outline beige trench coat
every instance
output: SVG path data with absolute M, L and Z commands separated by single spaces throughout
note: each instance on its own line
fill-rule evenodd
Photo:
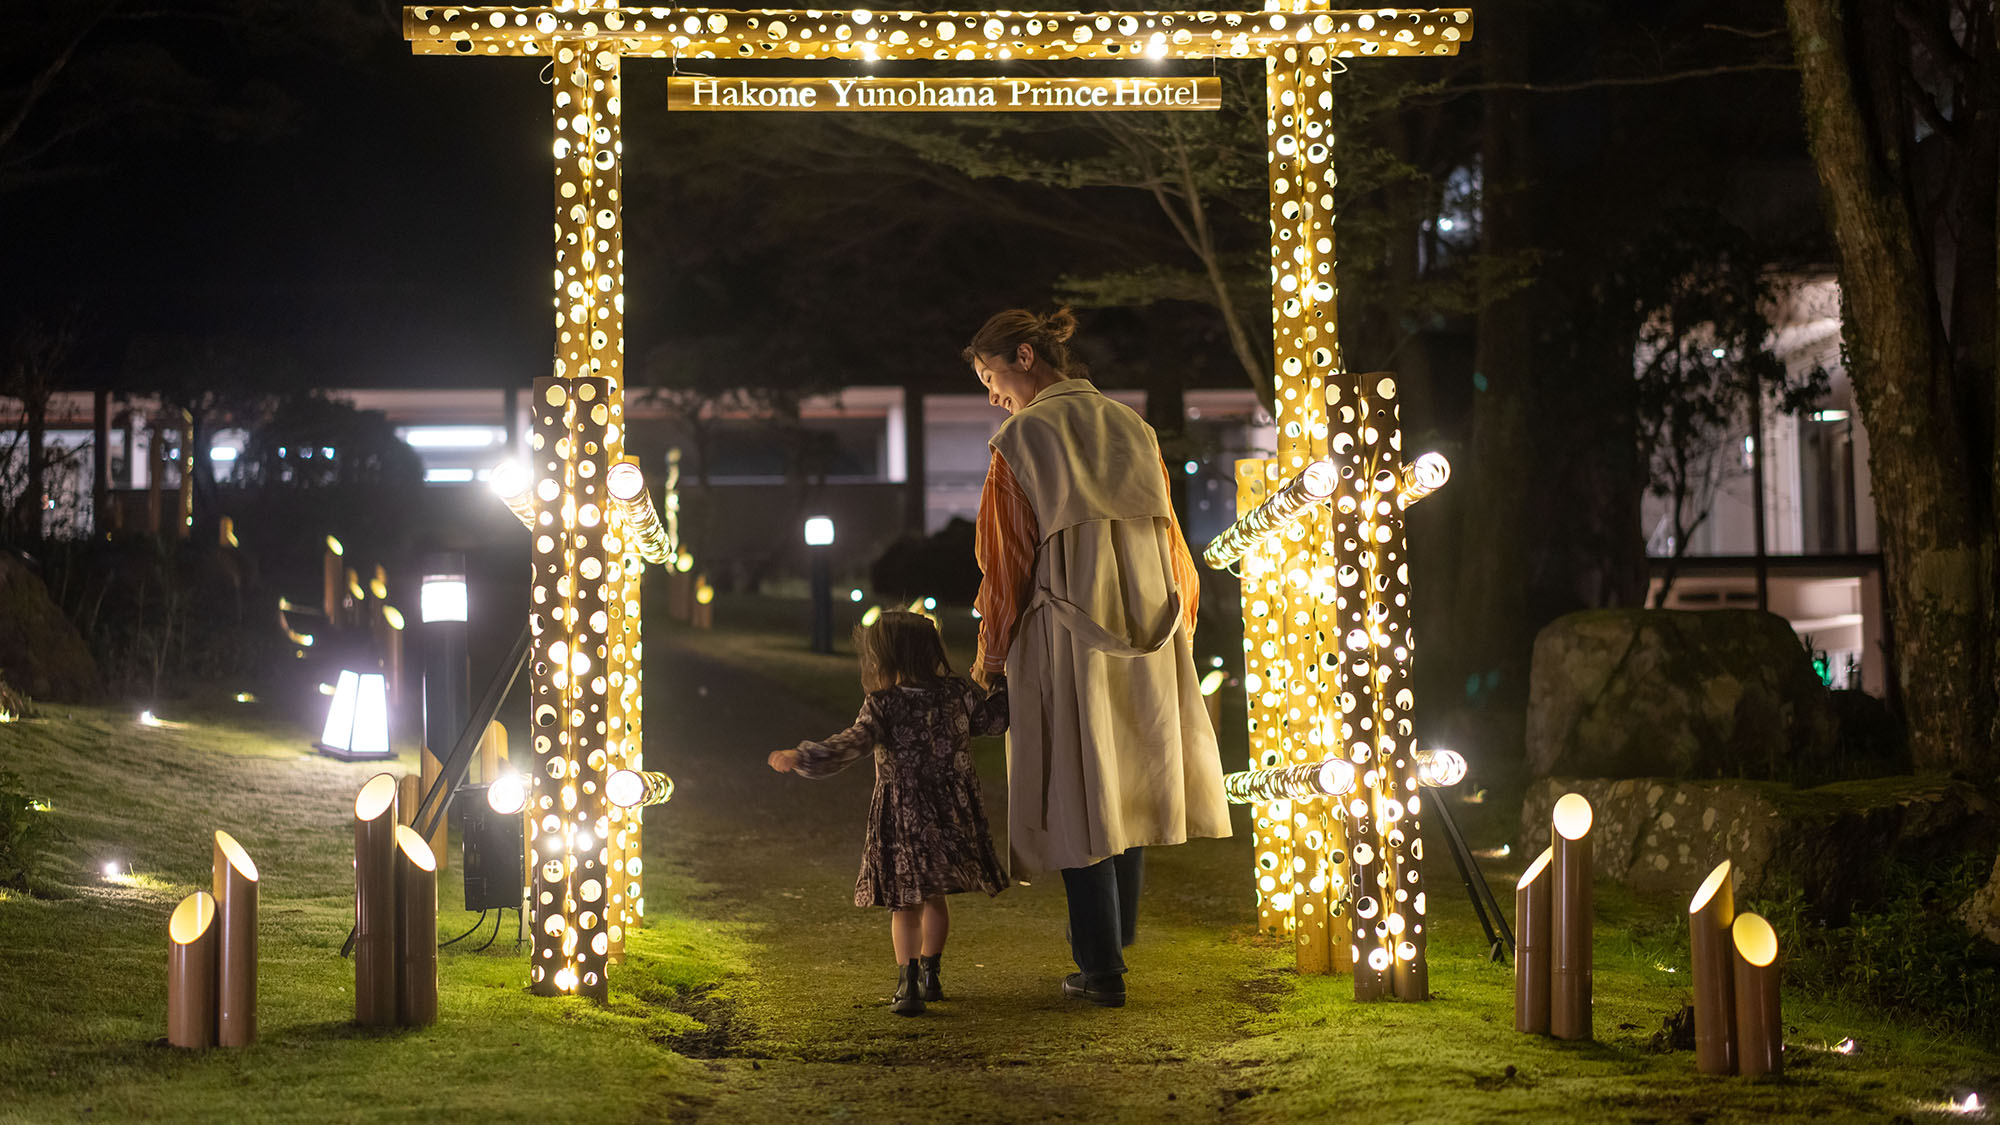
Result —
M 1155 435 L 1134 411 L 1102 395 L 1085 380 L 1064 380 L 1045 390 L 1004 424 L 992 442 L 1025 492 L 1042 535 L 1028 598 L 1006 661 L 1011 709 L 1008 741 L 1010 869 L 1017 875 L 1086 866 L 1135 846 L 1181 843 L 1191 838 L 1228 836 L 1231 831 L 1217 744 L 1204 707 L 1172 568 L 1171 510 Z

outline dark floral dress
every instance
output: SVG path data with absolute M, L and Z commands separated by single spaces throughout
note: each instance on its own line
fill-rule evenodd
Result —
M 977 889 L 996 896 L 1009 882 L 993 844 L 969 748 L 970 736 L 1002 734 L 1008 727 L 1008 705 L 1004 683 L 983 696 L 972 683 L 954 676 L 929 684 L 900 685 L 868 695 L 853 726 L 827 739 L 800 743 L 796 773 L 813 778 L 828 777 L 873 751 L 875 784 L 867 825 L 863 861 L 855 890 L 855 905 L 901 909 L 919 906 L 928 897 Z

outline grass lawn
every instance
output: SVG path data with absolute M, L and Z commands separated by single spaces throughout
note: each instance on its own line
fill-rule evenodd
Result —
M 1511 972 L 1492 963 L 1441 844 L 1431 852 L 1432 1003 L 1356 1005 L 1345 978 L 1297 978 L 1285 945 L 1253 933 L 1247 840 L 1201 842 L 1152 854 L 1141 942 L 1130 951 L 1132 1003 L 1121 1011 L 1073 1008 L 1053 994 L 1064 965 L 1058 881 L 1036 880 L 991 900 L 956 900 L 943 1003 L 919 1020 L 899 1020 L 882 1008 L 894 976 L 881 914 L 849 905 L 869 784 L 864 766 L 825 783 L 775 776 L 761 766 L 765 752 L 845 726 L 860 699 L 851 657 L 806 653 L 804 603 L 723 599 L 714 633 L 650 628 L 648 762 L 676 778 L 674 802 L 647 814 L 648 927 L 632 936 L 608 1006 L 530 997 L 509 922 L 490 951 L 468 951 L 483 935 L 442 952 L 441 1023 L 417 1032 L 367 1032 L 352 1026 L 352 963 L 337 956 L 352 917 L 350 801 L 371 768 L 310 756 L 308 735 L 280 722 L 223 712 L 170 728 L 139 728 L 124 710 L 51 708 L 34 721 L 0 725 L 0 771 L 20 775 L 60 832 L 48 876 L 65 898 L 0 891 L 0 1121 L 104 1120 L 427 1121 L 861 1120 L 1422 1121 L 1945 1120 L 1948 1095 L 2000 1093 L 2000 1066 L 1986 1050 L 1878 1013 L 1787 998 L 1788 1073 L 1758 1081 L 1697 1077 L 1690 1052 L 1653 1053 L 1652 1034 L 1688 998 L 1685 942 L 1676 904 L 1645 901 L 1600 885 L 1594 1044 L 1560 1044 L 1511 1031 Z M 165 920 L 175 901 L 208 882 L 210 829 L 240 838 L 263 870 L 259 1042 L 245 1051 L 180 1052 L 164 1046 Z M 1460 816 L 1476 848 L 1510 834 L 1512 812 L 1492 799 Z M 465 932 L 455 854 L 441 882 L 441 935 Z M 980 749 L 993 819 L 1004 824 L 1004 765 L 997 742 Z M 968 659 L 972 621 L 946 617 L 954 658 Z M 130 861 L 134 876 L 106 882 L 97 871 L 108 860 Z M 1855 1056 L 1825 1049 L 1850 1035 L 1863 1045 Z M 1488 871 L 1510 906 L 1511 871 Z

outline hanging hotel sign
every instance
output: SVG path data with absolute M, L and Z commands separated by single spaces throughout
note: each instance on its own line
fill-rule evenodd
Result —
M 1075 111 L 1098 112 L 1177 110 L 1214 111 L 1221 107 L 1220 79 L 1213 77 L 1149 77 L 1053 78 L 1043 77 L 891 78 L 852 76 L 797 78 L 734 78 L 675 76 L 669 79 L 669 110 L 840 112 L 844 111 L 965 112 L 988 111 Z

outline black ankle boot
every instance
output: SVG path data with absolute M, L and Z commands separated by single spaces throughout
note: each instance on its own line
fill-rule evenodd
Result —
M 935 1002 L 944 1000 L 939 977 L 939 969 L 941 954 L 919 957 L 922 998 L 928 1002 Z
M 920 981 L 920 968 L 918 959 L 913 959 L 899 969 L 899 982 L 891 1004 L 892 1011 L 899 1015 L 910 1016 L 921 1014 L 925 1011 L 925 1002 Z

